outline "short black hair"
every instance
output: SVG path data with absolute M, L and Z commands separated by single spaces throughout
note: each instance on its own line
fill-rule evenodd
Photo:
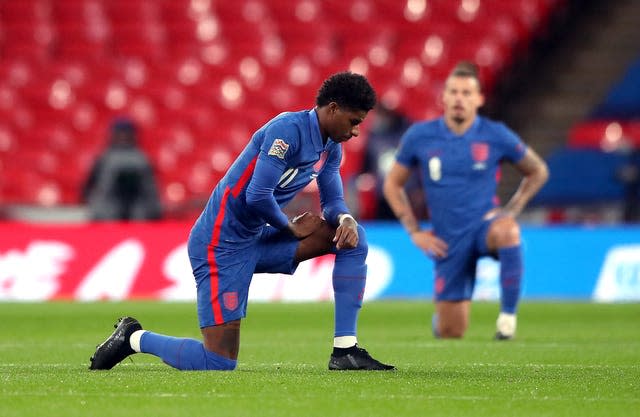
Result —
M 112 133 L 119 132 L 125 132 L 135 134 L 137 133 L 137 129 L 134 121 L 126 117 L 116 117 L 112 122 L 110 126 Z
M 456 65 L 451 72 L 449 76 L 464 77 L 474 78 L 477 82 L 480 89 L 482 89 L 482 85 L 480 77 L 480 72 L 478 66 L 474 63 L 470 61 L 459 61 Z
M 316 104 L 319 108 L 335 101 L 339 106 L 352 110 L 359 110 L 370 111 L 376 104 L 376 94 L 373 88 L 367 79 L 363 75 L 350 72 L 351 71 L 345 71 L 334 74 L 325 80 L 319 90 L 316 99 Z

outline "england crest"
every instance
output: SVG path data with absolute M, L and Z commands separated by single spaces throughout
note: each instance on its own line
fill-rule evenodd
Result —
M 238 293 L 236 292 L 226 292 L 222 294 L 224 307 L 228 310 L 235 310 L 238 306 Z
M 268 152 L 268 155 L 272 155 L 277 157 L 281 159 L 284 159 L 286 153 L 289 147 L 289 143 L 288 145 L 283 139 L 275 139 L 271 147 Z
M 486 162 L 489 156 L 489 147 L 487 143 L 483 142 L 475 142 L 471 144 L 471 155 L 474 161 L 473 169 L 478 170 L 486 169 Z
M 488 159 L 489 153 L 489 147 L 487 143 L 481 142 L 476 142 L 471 144 L 471 151 L 472 157 L 475 162 L 484 162 Z

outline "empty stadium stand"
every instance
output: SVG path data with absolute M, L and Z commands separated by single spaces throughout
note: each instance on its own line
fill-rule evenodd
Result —
M 488 93 L 539 30 L 543 29 L 563 0 L 356 0 L 347 2 L 335 0 L 0 0 L 0 204 L 31 204 L 51 206 L 79 204 L 79 189 L 91 161 L 102 145 L 109 121 L 116 115 L 128 114 L 140 125 L 143 147 L 153 158 L 161 183 L 163 201 L 171 208 L 205 197 L 255 128 L 279 112 L 312 107 L 317 87 L 324 77 L 338 70 L 350 69 L 368 75 L 386 106 L 416 119 L 439 114 L 436 98 L 444 74 L 460 59 L 472 59 L 480 65 Z M 343 170 L 347 177 L 359 171 L 366 138 L 348 142 Z
M 564 206 L 621 203 L 632 208 L 624 208 L 620 216 L 622 221 L 640 221 L 640 213 L 636 207 L 640 206 L 640 59 L 632 63 L 617 83 L 613 85 L 603 99 L 586 118 L 575 123 L 569 130 L 566 144 L 552 152 L 548 159 L 550 169 L 553 174 L 552 178 L 536 198 L 536 202 L 548 205 Z

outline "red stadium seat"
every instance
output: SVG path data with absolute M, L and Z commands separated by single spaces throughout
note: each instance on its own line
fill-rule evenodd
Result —
M 8 82 L 4 81 L 0 83 L 0 111 L 5 112 L 10 112 L 21 100 L 21 98 L 18 89 L 13 87 Z
M 110 0 L 104 3 L 106 13 L 113 25 L 126 24 L 145 23 L 154 22 L 160 20 L 162 16 L 162 10 L 159 1 L 141 1 L 119 0 Z
M 55 44 L 54 53 L 57 59 L 62 60 L 70 59 L 77 60 L 101 60 L 107 57 L 110 53 L 110 28 L 106 26 L 101 26 L 94 23 L 74 22 L 64 25 L 60 25 L 57 30 L 58 32 L 57 42 Z
M 588 148 L 601 149 L 605 151 L 613 151 L 631 146 L 632 147 L 640 148 L 640 123 L 632 121 L 600 120 L 593 120 L 580 123 L 572 127 L 569 132 L 568 145 L 571 148 Z
M 6 157 L 8 158 L 12 156 L 14 152 L 18 151 L 18 138 L 17 138 L 14 130 L 10 124 L 3 122 L 0 126 L 0 158 Z
M 47 158 L 50 162 L 77 146 L 84 170 L 105 139 L 112 116 L 126 114 L 140 124 L 143 144 L 163 172 L 163 199 L 168 204 L 178 205 L 209 192 L 208 175 L 215 179 L 223 174 L 227 161 L 243 149 L 255 129 L 280 111 L 312 107 L 318 84 L 331 73 L 349 68 L 367 74 L 384 103 L 414 118 L 437 114 L 441 80 L 459 58 L 473 59 L 479 62 L 488 90 L 521 48 L 564 0 L 484 0 L 480 1 L 444 0 L 417 2 L 386 0 L 272 0 L 204 1 L 176 0 L 146 1 L 116 0 L 17 0 L 0 2 L 0 118 L 0 168 L 6 173 L 6 155 L 21 154 L 26 146 L 35 153 L 23 158 Z M 0 184 L 14 199 L 44 204 L 73 202 L 70 163 L 61 165 L 58 179 L 56 173 L 15 174 L 16 180 L 40 192 L 21 193 L 18 187 Z M 350 175 L 359 169 L 364 137 L 347 147 L 346 172 Z M 621 124 L 624 137 L 637 138 L 630 125 Z M 600 147 L 601 132 L 591 141 Z M 18 167 L 9 162 L 12 178 Z
M 18 20 L 16 21 L 3 21 L 3 34 L 2 57 L 14 59 L 18 57 L 41 61 L 49 59 L 51 57 L 56 39 L 56 32 L 54 27 L 48 22 L 32 22 L 28 23 Z
M 0 3 L 0 14 L 4 22 L 27 22 L 40 21 L 49 18 L 49 2 L 45 0 L 24 0 L 20 1 L 4 1 Z
M 32 82 L 40 73 L 37 63 L 33 60 L 21 57 L 12 57 L 4 60 L 2 66 L 0 66 L 0 72 L 2 75 L 2 79 L 9 85 L 13 87 L 22 87 Z
M 171 115 L 171 111 L 177 111 L 185 107 L 188 103 L 189 97 L 186 90 L 183 86 L 159 77 L 152 77 L 146 82 L 144 91 L 160 106 L 160 111 L 167 110 L 167 117 L 175 117 Z
M 163 26 L 153 21 L 143 22 L 138 21 L 128 22 L 124 21 L 113 25 L 112 37 L 113 41 L 113 51 L 116 56 L 127 57 L 138 57 L 140 56 L 155 59 L 163 56 L 166 43 L 166 33 Z
M 327 5 L 327 1 L 313 0 L 277 0 L 268 2 L 268 7 L 270 12 L 270 16 L 274 18 L 278 23 L 278 25 L 291 23 L 298 24 L 313 25 L 315 29 L 330 28 L 332 24 L 324 22 L 329 19 L 336 19 L 335 15 L 330 14 L 330 9 Z
M 233 2 L 219 1 L 212 5 L 211 10 L 201 10 L 200 13 L 210 13 L 218 18 L 222 22 L 227 22 L 242 27 L 251 27 L 257 23 L 270 19 L 269 7 L 268 6 L 269 2 L 264 0 L 242 0 Z
M 191 2 L 185 1 L 162 1 L 159 6 L 160 19 L 168 24 L 176 23 L 189 22 L 193 22 L 193 6 Z
M 90 6 L 91 2 L 80 0 L 82 1 L 69 1 L 53 2 L 51 5 L 51 13 L 54 20 L 62 27 L 79 23 L 83 24 L 87 18 L 95 8 Z M 95 3 L 95 5 L 101 6 L 101 3 Z
M 383 13 L 384 10 L 379 7 L 376 1 L 370 0 L 355 0 L 350 2 L 346 2 L 338 0 L 325 0 L 323 4 L 324 13 L 332 18 L 336 22 L 344 22 L 349 25 L 356 25 L 365 24 L 368 22 L 385 21 L 386 17 Z M 353 31 L 355 35 L 362 30 L 358 29 Z
M 506 2 L 498 0 L 490 0 L 487 8 L 499 14 L 507 14 L 513 16 L 525 25 L 529 33 L 533 32 L 547 23 L 551 10 L 554 8 L 553 3 L 559 3 L 554 6 L 557 7 L 563 0 L 515 0 Z

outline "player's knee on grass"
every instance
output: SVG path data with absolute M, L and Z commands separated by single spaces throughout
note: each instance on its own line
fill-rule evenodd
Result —
M 205 357 L 205 370 L 223 370 L 228 371 L 235 370 L 237 365 L 237 361 L 223 357 L 212 352 L 203 349 Z
M 438 327 L 438 338 L 462 338 L 466 330 L 466 326 L 459 323 L 449 323 L 445 325 L 439 324 Z
M 461 302 L 440 302 L 438 307 L 437 322 L 437 332 L 440 338 L 462 338 L 464 335 L 468 327 L 468 315 L 469 301 L 463 301 Z
M 162 358 L 168 365 L 181 370 L 207 370 L 230 371 L 236 368 L 237 362 L 235 359 L 231 359 L 207 350 L 201 342 L 191 339 L 182 339 L 182 343 L 174 356 Z

